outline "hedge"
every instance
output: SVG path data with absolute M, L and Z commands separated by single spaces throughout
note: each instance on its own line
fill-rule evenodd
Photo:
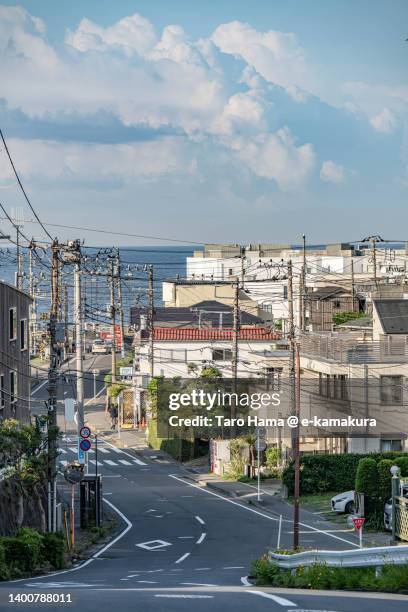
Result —
M 49 566 L 53 569 L 60 569 L 64 567 L 65 563 L 65 543 L 63 535 L 58 533 L 49 533 L 43 534 L 31 528 L 24 528 L 15 536 L 10 536 L 0 537 L 0 580 L 6 580 L 10 578 L 31 574 L 38 570 Z
M 368 457 L 374 459 L 377 463 L 384 459 L 390 459 L 401 468 L 402 476 L 405 470 L 408 476 L 408 453 L 387 452 L 385 453 L 357 454 L 326 454 L 312 455 L 306 454 L 301 456 L 301 465 L 300 480 L 301 494 L 310 494 L 335 491 L 341 492 L 349 490 L 354 490 L 358 463 L 363 458 Z M 287 488 L 290 495 L 293 494 L 294 484 L 294 472 L 293 461 L 284 469 L 282 479 Z
M 194 440 L 192 440 L 176 437 L 178 438 L 162 438 L 157 436 L 157 420 L 151 418 L 148 425 L 148 443 L 152 448 L 166 452 L 178 461 L 187 461 L 192 459 L 196 456 L 200 456 L 200 452 L 196 452 L 196 445 Z

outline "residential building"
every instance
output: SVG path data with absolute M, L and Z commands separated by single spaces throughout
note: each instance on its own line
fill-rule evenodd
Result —
M 27 294 L 0 280 L 0 348 L 1 352 L 0 369 L 0 419 L 14 418 L 23 423 L 28 423 L 30 419 L 30 367 L 29 344 L 29 311 L 32 298 Z

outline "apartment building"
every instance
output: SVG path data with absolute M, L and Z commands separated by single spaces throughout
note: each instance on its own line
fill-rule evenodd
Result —
M 29 310 L 32 298 L 27 294 L 0 280 L 0 348 L 1 352 L 0 369 L 0 419 L 14 418 L 23 423 L 29 422 L 30 416 L 30 404 L 29 400 L 30 392 L 29 321 Z

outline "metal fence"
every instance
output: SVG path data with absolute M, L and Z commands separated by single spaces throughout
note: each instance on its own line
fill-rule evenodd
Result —
M 294 569 L 301 566 L 309 566 L 317 564 L 323 564 L 333 567 L 361 567 L 365 566 L 378 567 L 389 564 L 400 565 L 408 563 L 408 545 L 403 545 L 399 546 L 389 546 L 358 549 L 339 551 L 307 551 L 291 555 L 275 553 L 269 553 L 270 560 L 281 568 L 288 569 Z
M 302 335 L 300 339 L 300 347 L 301 355 L 306 357 L 319 358 L 331 362 L 350 364 L 383 363 L 408 363 L 408 343 L 404 335 L 400 338 L 390 337 L 384 337 L 377 341 L 361 340 L 361 336 L 349 334 L 345 337 L 329 333 L 325 334 L 312 334 Z

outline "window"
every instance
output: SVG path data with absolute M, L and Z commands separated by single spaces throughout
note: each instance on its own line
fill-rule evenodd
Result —
M 9 340 L 15 340 L 17 337 L 17 309 L 14 307 L 9 309 Z
M 231 268 L 230 267 L 228 272 L 229 276 L 231 276 L 233 273 L 233 269 Z
M 395 451 L 399 452 L 402 451 L 402 440 L 400 439 L 388 439 L 386 440 L 381 440 L 381 452 L 386 452 Z
M 17 372 L 12 370 L 11 372 L 10 370 L 10 403 L 15 403 L 17 400 Z
M 4 376 L 2 373 L 0 376 L 0 408 L 4 408 L 5 404 L 5 381 Z
M 28 332 L 27 319 L 21 319 L 20 322 L 20 347 L 22 351 L 27 349 L 28 347 Z
M 266 385 L 268 392 L 269 390 L 276 391 L 280 391 L 281 385 L 281 377 L 283 369 L 282 367 L 265 367 L 265 371 Z
M 384 375 L 380 377 L 380 400 L 382 404 L 387 405 L 398 405 L 402 404 L 402 400 L 403 396 L 402 391 L 402 376 L 396 375 Z
M 344 400 L 348 399 L 348 384 L 347 375 L 331 375 L 327 374 L 319 373 L 319 395 L 330 398 Z
M 283 299 L 286 300 L 288 299 L 288 289 L 287 285 L 284 285 L 283 288 Z
M 212 360 L 215 361 L 231 361 L 232 359 L 232 350 L 230 349 L 213 349 L 212 354 Z

